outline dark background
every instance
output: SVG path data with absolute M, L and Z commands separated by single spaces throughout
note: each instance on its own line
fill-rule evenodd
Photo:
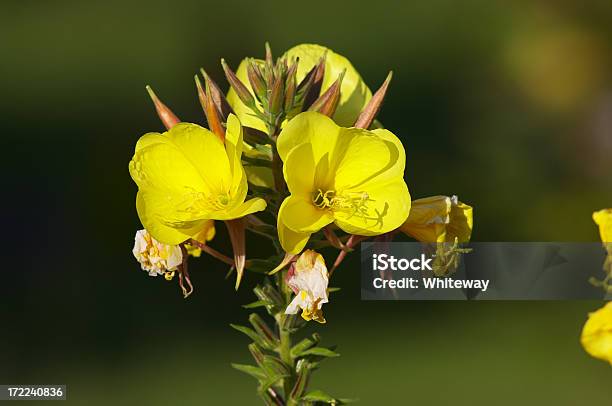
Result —
M 0 5 L 0 117 L 3 135 L 3 264 L 0 282 L 0 383 L 68 384 L 70 404 L 257 404 L 254 381 L 229 367 L 229 362 L 247 362 L 246 339 L 230 329 L 227 323 L 244 321 L 247 313 L 239 305 L 253 301 L 249 289 L 260 277 L 248 274 L 238 294 L 224 277 L 224 266 L 208 258 L 191 263 L 196 292 L 184 301 L 176 284 L 145 275 L 131 254 L 134 232 L 140 228 L 134 205 L 136 189 L 126 169 L 136 141 L 144 132 L 162 130 L 143 86 L 150 84 L 183 121 L 203 122 L 192 79 L 201 65 L 224 86 L 219 60 L 224 56 L 233 67 L 245 56 L 262 56 L 264 42 L 269 40 L 277 54 L 299 42 L 319 42 L 348 57 L 374 91 L 392 68 L 395 74 L 380 120 L 404 141 L 407 153 L 406 178 L 413 198 L 439 194 L 456 194 L 475 207 L 475 241 L 595 241 L 598 237 L 591 211 L 612 205 L 612 4 L 608 1 L 461 1 L 290 2 L 118 1 L 3 1 Z M 339 396 L 360 398 L 363 404 L 603 404 L 609 401 L 610 366 L 586 356 L 579 344 L 579 333 L 588 312 L 600 306 L 597 302 L 510 302 L 470 303 L 362 302 L 359 298 L 359 260 L 353 254 L 331 283 L 342 288 L 325 307 L 328 325 L 310 327 L 322 333 L 326 344 L 338 344 L 342 357 L 328 361 L 313 383 Z M 226 234 L 221 224 L 215 246 L 227 252 Z M 256 251 L 256 240 L 246 248 Z

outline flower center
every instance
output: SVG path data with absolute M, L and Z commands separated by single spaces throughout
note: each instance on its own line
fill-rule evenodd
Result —
M 348 216 L 347 218 L 355 216 L 363 218 L 365 220 L 373 220 L 380 221 L 380 215 L 372 216 L 367 205 L 371 202 L 375 202 L 369 196 L 367 192 L 352 192 L 338 193 L 334 190 L 327 190 L 317 189 L 312 196 L 313 204 L 320 209 L 329 209 L 335 212 L 341 212 Z

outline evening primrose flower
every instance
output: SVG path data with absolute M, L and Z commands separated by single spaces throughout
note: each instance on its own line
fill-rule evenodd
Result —
M 314 44 L 300 44 L 288 50 L 284 55 L 289 61 L 295 58 L 299 58 L 296 77 L 298 83 L 302 81 L 306 75 L 319 61 L 324 55 L 326 56 L 325 71 L 320 94 L 324 93 L 338 78 L 341 73 L 346 70 L 340 89 L 340 101 L 333 117 L 334 121 L 342 126 L 352 126 L 363 109 L 372 97 L 371 91 L 348 59 L 323 46 Z M 255 116 L 249 107 L 242 102 L 234 90 L 230 89 L 227 94 L 227 100 L 243 125 L 267 132 L 264 122 Z M 236 71 L 236 76 L 255 96 L 247 76 L 248 59 L 244 59 Z
M 133 250 L 133 254 L 140 264 L 142 269 L 147 271 L 150 276 L 164 275 L 168 280 L 172 279 L 177 268 L 182 262 L 183 258 L 181 248 L 177 245 L 172 245 L 164 244 L 158 241 L 149 234 L 146 229 L 137 231 L 135 237 L 135 241 Z
M 433 196 L 412 201 L 410 213 L 406 221 L 400 228 L 401 231 L 419 241 L 432 243 L 455 242 L 455 238 L 460 243 L 469 242 L 473 226 L 473 211 L 472 207 L 459 201 L 457 196 Z
M 301 309 L 303 318 L 308 321 L 314 320 L 320 323 L 325 323 L 326 321 L 322 313 L 322 305 L 328 302 L 327 287 L 328 289 L 328 272 L 323 257 L 315 251 L 310 250 L 306 250 L 291 267 L 287 276 L 287 284 L 293 290 L 296 295 L 285 311 L 285 314 L 295 314 Z
M 596 358 L 607 361 L 612 365 L 612 302 L 608 302 L 604 307 L 590 314 L 588 319 L 584 326 L 581 337 L 581 342 L 587 353 Z
M 242 129 L 239 121 L 233 114 L 228 118 L 225 142 L 210 131 L 195 124 L 179 123 L 163 134 L 149 133 L 142 136 L 136 145 L 134 156 L 129 165 L 130 174 L 139 188 L 136 202 L 138 214 L 142 223 L 155 239 L 165 244 L 176 245 L 199 235 L 207 226 L 210 220 L 229 220 L 243 217 L 251 213 L 263 210 L 266 205 L 264 199 L 256 198 L 245 201 L 248 186 L 246 176 L 241 163 L 242 145 Z
M 315 112 L 306 112 L 298 115 L 287 124 L 278 137 L 277 148 L 283 163 L 283 172 L 290 194 L 281 204 L 277 221 L 279 237 L 282 247 L 289 253 L 300 253 L 311 235 L 332 222 L 347 233 L 368 236 L 383 234 L 399 227 L 406 219 L 410 210 L 410 196 L 403 178 L 405 163 L 405 151 L 399 139 L 389 131 L 380 129 L 372 131 L 362 129 L 338 127 L 330 118 Z

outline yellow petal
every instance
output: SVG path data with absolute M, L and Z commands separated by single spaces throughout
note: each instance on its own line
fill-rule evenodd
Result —
M 333 118 L 339 125 L 349 127 L 354 124 L 359 114 L 368 102 L 372 95 L 370 90 L 366 85 L 359 74 L 348 59 L 343 56 L 338 54 L 327 48 L 316 44 L 300 44 L 287 51 L 284 55 L 290 60 L 299 56 L 299 61 L 297 73 L 297 78 L 300 82 L 305 76 L 319 61 L 322 56 L 326 54 L 325 74 L 323 80 L 321 93 L 325 92 L 337 79 L 340 74 L 346 69 L 346 72 L 341 85 L 341 95 L 339 104 Z
M 370 184 L 367 190 L 354 190 L 346 193 L 345 198 L 353 198 L 353 207 L 349 207 L 345 210 L 334 210 L 335 223 L 344 231 L 351 234 L 369 236 L 382 234 L 396 229 L 404 223 L 410 211 L 411 203 L 408 189 L 403 179 L 396 180 L 380 184 Z
M 230 165 L 224 143 L 212 132 L 198 125 L 189 123 L 180 123 L 170 129 L 167 133 L 168 138 L 177 146 L 188 161 L 192 163 L 197 169 L 200 174 L 212 191 L 218 193 L 230 190 L 232 183 Z
M 608 302 L 604 307 L 590 314 L 588 319 L 584 326 L 581 337 L 581 342 L 585 350 L 593 357 L 607 361 L 612 365 L 612 302 Z
M 212 240 L 216 233 L 215 225 L 214 224 L 214 220 L 204 220 L 203 227 L 200 232 L 193 236 L 192 238 L 200 242 L 205 243 Z
M 277 222 L 277 227 L 279 239 L 281 245 L 285 252 L 292 254 L 297 254 L 303 250 L 309 239 L 311 234 L 309 233 L 298 233 L 291 230 L 283 224 L 282 220 L 279 215 Z
M 473 227 L 473 208 L 466 204 L 456 200 L 455 196 L 452 206 L 451 205 L 450 221 L 447 227 L 446 237 L 448 242 L 456 240 L 461 243 L 470 241 Z
M 264 199 L 258 198 L 253 198 L 246 201 L 241 204 L 233 209 L 227 212 L 218 212 L 210 214 L 212 219 L 219 220 L 228 220 L 240 218 L 258 211 L 263 211 L 266 207 L 266 203 Z
M 150 133 L 142 137 L 137 144 L 135 154 L 130 164 L 130 174 L 140 188 L 151 188 L 173 193 L 184 194 L 189 191 L 199 191 L 214 194 L 228 191 L 231 186 L 231 175 L 228 158 L 223 143 L 211 132 L 197 125 L 188 123 L 180 123 L 162 135 Z
M 227 128 L 225 138 L 225 142 L 226 152 L 228 159 L 230 171 L 232 175 L 232 184 L 230 189 L 230 193 L 235 192 L 240 188 L 243 179 L 246 175 L 242 169 L 241 160 L 243 145 L 243 132 L 242 127 L 236 115 L 230 114 L 227 121 Z
M 383 139 L 371 132 L 366 130 L 352 128 L 341 130 L 340 137 L 342 141 L 338 142 L 330 163 L 330 167 L 335 168 L 335 190 L 341 190 L 355 188 L 367 188 L 368 184 L 383 183 L 396 178 L 403 178 L 403 172 L 405 161 L 403 150 L 398 151 L 398 145 L 393 142 Z
M 143 194 L 139 192 L 136 199 L 136 206 L 138 215 L 141 222 L 147 231 L 157 240 L 165 244 L 172 245 L 177 245 L 191 238 L 194 233 L 197 233 L 198 227 L 196 224 L 190 229 L 176 229 L 168 226 L 158 219 L 155 215 L 155 211 L 150 209 L 143 198 Z
M 283 166 L 283 174 L 289 190 L 291 194 L 308 198 L 312 198 L 312 194 L 314 190 L 315 166 L 312 147 L 311 143 L 303 143 L 292 149 L 286 158 L 286 161 Z
M 602 242 L 608 243 L 612 243 L 612 209 L 603 209 L 593 213 L 593 219 L 599 227 L 600 235 Z
M 333 221 L 333 216 L 330 211 L 317 208 L 314 206 L 311 199 L 294 195 L 290 195 L 282 203 L 277 216 L 282 220 L 284 225 L 293 231 L 300 233 L 312 233 L 316 232 Z
M 325 154 L 330 154 L 334 149 L 339 136 L 340 127 L 333 122 L 329 117 L 316 112 L 305 112 L 299 114 L 287 123 L 279 135 L 277 141 L 277 148 L 279 154 L 284 163 L 291 149 L 300 144 L 307 142 L 312 143 L 313 154 L 315 162 L 319 162 Z

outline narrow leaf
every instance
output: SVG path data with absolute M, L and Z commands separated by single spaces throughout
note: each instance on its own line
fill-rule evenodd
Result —
M 231 366 L 235 369 L 245 373 L 255 378 L 260 381 L 267 379 L 267 377 L 263 370 L 257 367 L 252 365 L 232 363 Z
M 308 355 L 312 355 L 326 357 L 337 357 L 341 355 L 327 348 L 323 347 L 315 347 L 304 351 L 300 354 L 303 356 Z

